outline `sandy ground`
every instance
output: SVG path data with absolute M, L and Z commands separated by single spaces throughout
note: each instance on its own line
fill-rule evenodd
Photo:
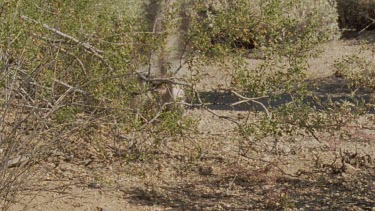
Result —
M 105 160 L 92 158 L 87 161 L 76 156 L 72 159 L 65 159 L 64 155 L 52 157 L 37 166 L 43 177 L 42 181 L 38 180 L 34 188 L 41 191 L 32 191 L 13 206 L 11 210 L 101 210 L 105 211 L 120 210 L 299 210 L 375 210 L 375 134 L 374 130 L 355 128 L 357 136 L 349 141 L 342 141 L 328 136 L 322 144 L 312 138 L 294 137 L 277 141 L 265 139 L 250 145 L 243 144 L 251 141 L 251 137 L 244 139 L 238 135 L 236 124 L 215 115 L 240 119 L 249 113 L 244 109 L 232 108 L 226 104 L 232 100 L 230 96 L 216 95 L 212 90 L 227 82 L 227 76 L 213 68 L 207 68 L 199 86 L 207 95 L 206 99 L 218 101 L 210 107 L 217 115 L 206 110 L 194 108 L 186 111 L 187 115 L 198 121 L 198 134 L 188 134 L 177 140 L 165 140 L 160 152 L 144 162 L 138 161 L 128 161 L 122 157 L 114 155 L 111 159 Z M 311 79 L 321 81 L 329 85 L 323 92 L 329 92 L 340 83 L 332 77 L 334 62 L 344 56 L 359 52 L 360 48 L 356 39 L 349 39 L 327 43 L 324 47 L 324 52 L 318 57 L 311 60 L 308 74 Z M 340 166 L 334 159 L 341 159 L 339 150 L 347 152 L 346 158 L 351 160 L 344 166 Z M 239 155 L 245 145 L 249 150 L 244 157 Z M 361 40 L 371 40 L 369 36 Z M 113 149 L 108 146 L 107 151 Z M 361 52 L 366 55 L 370 52 Z

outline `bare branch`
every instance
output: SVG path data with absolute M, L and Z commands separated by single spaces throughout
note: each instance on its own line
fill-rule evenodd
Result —
M 150 120 L 144 124 L 140 127 L 140 130 L 144 129 L 147 125 L 151 124 L 157 120 L 159 118 L 163 111 L 166 107 L 167 105 L 171 105 L 175 103 L 176 102 L 167 102 L 169 103 L 164 103 L 160 108 L 154 117 Z
M 263 159 L 260 159 L 252 158 L 243 154 L 240 154 L 240 156 L 246 160 L 255 161 L 259 161 L 268 164 L 266 168 L 270 166 L 272 166 L 276 168 L 278 170 L 283 174 L 292 177 L 300 177 L 302 175 L 308 174 L 311 172 L 307 172 L 303 170 L 299 170 L 293 174 L 289 173 L 284 170 L 275 162 L 268 161 Z
M 180 85 L 189 87 L 193 87 L 191 86 L 193 85 L 185 82 L 179 81 L 175 78 L 153 78 L 147 77 L 141 73 L 139 72 L 135 72 L 140 79 L 146 82 L 162 83 L 166 83 Z
M 105 66 L 112 72 L 113 72 L 113 69 L 106 60 L 101 54 L 105 52 L 101 50 L 96 48 L 89 43 L 85 42 L 83 42 L 75 38 L 56 29 L 47 25 L 48 24 L 42 24 L 42 26 L 46 29 L 64 38 L 72 41 L 81 46 L 87 50 L 100 59 Z M 26 20 L 37 24 L 41 24 L 35 20 L 23 15 L 20 17 L 24 20 Z
M 87 74 L 87 72 L 85 67 L 83 63 L 78 57 L 62 48 L 60 48 L 61 51 L 73 57 L 77 60 L 83 71 L 86 76 Z
M 234 119 L 230 117 L 222 115 L 220 115 L 215 112 L 207 107 L 207 104 L 203 103 L 203 101 L 201 99 L 198 91 L 194 89 L 194 91 L 201 106 L 209 112 L 215 116 L 222 119 L 225 119 L 234 123 L 238 126 L 240 126 L 240 123 L 238 122 Z
M 266 106 L 262 103 L 256 100 L 257 99 L 265 98 L 266 97 L 254 98 L 249 98 L 242 95 L 236 92 L 237 91 L 230 90 L 231 93 L 244 100 L 239 101 L 235 103 L 231 104 L 231 106 L 237 105 L 242 103 L 251 102 L 255 103 L 261 106 L 262 106 L 262 107 L 266 113 L 268 118 L 271 119 L 271 115 Z
M 89 94 L 88 93 L 82 90 L 72 86 L 62 81 L 55 79 L 54 82 L 56 82 L 64 86 L 65 86 L 73 91 L 79 92 L 79 93 L 83 94 L 87 95 L 85 94 Z
M 94 53 L 103 53 L 103 51 L 96 48 L 90 44 L 88 43 L 82 42 L 75 38 L 60 31 L 54 28 L 50 27 L 46 24 L 43 24 L 43 27 L 59 35 L 76 43 L 83 46 L 85 48 L 90 51 Z M 39 23 L 38 22 L 26 16 L 22 15 L 21 18 L 25 20 L 31 21 L 35 23 Z
M 361 30 L 358 32 L 358 36 L 359 35 L 365 31 L 370 27 L 375 24 L 375 19 L 372 18 L 368 16 L 363 16 L 366 18 L 372 21 L 372 22 L 365 27 Z

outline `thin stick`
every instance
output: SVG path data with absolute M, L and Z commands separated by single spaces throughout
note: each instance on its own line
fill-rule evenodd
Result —
M 238 97 L 242 99 L 244 99 L 235 103 L 231 104 L 232 106 L 247 102 L 252 102 L 262 106 L 266 113 L 269 119 L 271 119 L 271 115 L 266 106 L 262 103 L 256 100 L 256 99 L 260 99 L 258 98 L 249 98 L 242 95 L 236 92 L 237 91 L 230 90 L 230 92 L 231 92 Z M 262 96 L 261 98 L 263 98 Z
M 135 72 L 140 78 L 142 80 L 146 82 L 155 82 L 166 83 L 180 85 L 185 86 L 192 87 L 192 85 L 188 83 L 179 81 L 174 78 L 150 78 L 145 76 L 141 73 L 139 72 Z
M 82 94 L 83 94 L 87 95 L 88 93 L 82 90 L 72 86 L 62 81 L 55 79 L 54 78 L 54 82 L 56 82 L 74 91 L 76 91 Z
M 203 102 L 200 96 L 198 91 L 194 89 L 194 93 L 195 93 L 199 102 L 202 107 L 215 116 L 221 119 L 225 119 L 236 124 L 237 126 L 241 126 L 239 125 L 241 124 L 234 119 L 230 117 L 222 115 L 220 115 L 215 112 L 211 109 L 207 107 L 207 104 L 203 103 Z
M 372 18 L 368 16 L 363 16 L 366 18 L 372 21 L 372 23 L 371 23 L 365 27 L 360 31 L 358 32 L 358 36 L 359 35 L 365 31 L 371 26 L 374 24 L 375 24 L 375 19 Z
M 42 24 L 43 27 L 48 30 L 62 37 L 70 40 L 81 46 L 87 50 L 100 59 L 105 66 L 112 72 L 113 72 L 113 69 L 102 55 L 99 54 L 103 53 L 105 52 L 101 50 L 96 48 L 89 43 L 85 42 L 83 42 L 75 38 L 56 29 L 47 25 L 48 24 Z M 21 19 L 29 21 L 34 23 L 41 24 L 35 20 L 23 15 L 22 14 Z

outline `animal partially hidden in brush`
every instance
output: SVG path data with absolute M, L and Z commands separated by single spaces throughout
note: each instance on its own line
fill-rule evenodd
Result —
M 186 98 L 185 92 L 180 85 L 174 84 L 166 84 L 164 83 L 155 89 L 155 90 L 160 97 L 159 104 L 160 107 L 165 107 L 166 110 L 171 110 L 176 109 L 181 110 L 183 109 Z
M 161 83 L 153 86 L 143 93 L 134 94 L 130 102 L 130 108 L 135 111 L 144 110 L 148 110 L 152 113 L 162 111 L 184 111 L 184 105 L 186 102 L 186 96 L 185 92 L 181 86 L 176 84 L 166 83 Z

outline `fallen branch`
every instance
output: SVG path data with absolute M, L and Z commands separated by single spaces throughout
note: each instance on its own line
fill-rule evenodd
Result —
M 274 167 L 284 175 L 285 175 L 296 178 L 297 177 L 299 177 L 303 175 L 306 175 L 314 173 L 315 172 L 309 172 L 300 169 L 293 174 L 294 173 L 289 173 L 282 169 L 277 163 L 270 161 L 265 160 L 260 158 L 252 158 L 246 155 L 242 154 L 240 154 L 241 158 L 244 158 L 245 160 L 252 161 L 259 161 L 267 164 L 268 165 L 264 168 L 267 169 L 269 169 L 269 167 Z

